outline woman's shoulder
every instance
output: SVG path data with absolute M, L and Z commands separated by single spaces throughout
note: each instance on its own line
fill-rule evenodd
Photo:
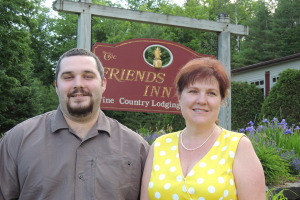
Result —
M 178 138 L 180 133 L 183 131 L 176 131 L 178 132 L 174 132 L 161 135 L 157 138 L 156 138 L 155 142 L 160 142 L 164 141 L 169 138 L 170 139 Z
M 236 132 L 234 131 L 230 131 L 226 129 L 222 128 L 222 133 L 221 133 L 224 137 L 225 138 L 229 137 L 232 138 L 237 138 L 239 139 L 243 137 L 244 135 L 245 137 L 245 134 Z

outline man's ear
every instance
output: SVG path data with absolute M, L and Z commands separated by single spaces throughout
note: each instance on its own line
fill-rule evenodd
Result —
M 55 86 L 56 92 L 58 95 L 58 90 L 57 83 L 55 80 Z

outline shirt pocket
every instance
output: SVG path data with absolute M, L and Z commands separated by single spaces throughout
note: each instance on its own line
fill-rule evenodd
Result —
M 125 157 L 108 155 L 104 157 L 99 157 L 96 159 L 95 172 L 94 170 L 95 175 L 96 187 L 100 187 L 105 190 L 120 190 L 128 188 L 133 187 L 139 186 L 141 174 L 141 170 L 138 169 L 136 161 L 132 159 Z

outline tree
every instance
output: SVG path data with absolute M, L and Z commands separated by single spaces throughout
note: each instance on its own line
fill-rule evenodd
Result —
M 0 133 L 2 133 L 10 128 L 17 123 L 32 116 L 33 115 L 39 113 L 41 107 L 34 100 L 36 96 L 37 92 L 32 89 L 33 82 L 31 79 L 32 63 L 31 56 L 34 54 L 30 47 L 31 42 L 30 31 L 29 27 L 35 22 L 31 20 L 31 16 L 35 14 L 38 1 L 31 1 L 17 0 L 13 1 L 7 0 L 2 0 L 0 8 L 1 13 L 0 24 L 0 58 L 1 62 L 0 67 L 0 72 L 1 76 L 0 81 L 1 100 L 0 107 Z
M 274 41 L 277 41 L 274 49 L 276 53 L 276 57 L 281 57 L 293 54 L 300 52 L 300 0 L 278 0 L 277 7 L 273 16 L 272 23 L 272 29 L 274 33 Z
M 279 78 L 276 84 L 272 87 L 268 96 L 263 103 L 260 115 L 260 119 L 265 118 L 272 119 L 275 117 L 281 120 L 284 119 L 288 122 L 292 124 L 298 124 L 300 121 L 300 111 L 299 107 L 300 103 L 300 70 L 292 69 L 287 69 L 279 74 Z

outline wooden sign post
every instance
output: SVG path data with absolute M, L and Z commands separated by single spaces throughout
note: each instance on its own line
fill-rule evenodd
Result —
M 127 9 L 117 8 L 91 4 L 91 0 L 80 0 L 78 2 L 63 0 L 56 0 L 53 4 L 54 10 L 79 14 L 78 25 L 78 30 L 77 47 L 91 50 L 91 20 L 92 16 L 104 17 L 122 20 L 134 21 L 136 22 L 147 23 L 177 27 L 182 28 L 197 29 L 195 30 L 210 32 L 214 32 L 218 34 L 218 58 L 225 66 L 228 73 L 230 74 L 231 66 L 230 55 L 230 36 L 231 34 L 243 36 L 248 35 L 249 31 L 247 26 L 231 24 L 229 22 L 229 16 L 225 14 L 220 14 L 218 17 L 217 22 L 213 21 L 189 18 L 187 17 L 176 16 L 140 11 L 135 11 Z M 231 131 L 231 103 L 229 97 L 226 107 L 222 107 L 219 116 L 221 126 Z

